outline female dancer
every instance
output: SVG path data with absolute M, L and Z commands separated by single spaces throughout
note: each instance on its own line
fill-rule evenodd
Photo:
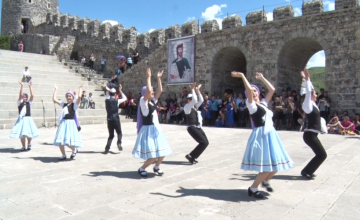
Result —
M 134 157 L 141 158 L 145 160 L 144 164 L 138 169 L 138 173 L 143 177 L 147 176 L 146 168 L 150 165 L 156 161 L 155 167 L 153 169 L 154 172 L 159 175 L 164 175 L 163 171 L 159 167 L 165 156 L 171 154 L 172 152 L 166 139 L 160 128 L 156 110 L 156 104 L 162 92 L 161 77 L 164 71 L 158 72 L 157 76 L 158 82 L 158 90 L 154 97 L 153 89 L 151 85 L 151 69 L 148 67 L 146 72 L 147 78 L 147 84 L 142 89 L 141 93 L 142 97 L 140 98 L 137 116 L 137 130 L 138 136 L 132 153 Z
M 273 114 L 271 110 L 267 108 L 267 103 L 272 97 L 275 90 L 273 86 L 265 79 L 261 73 L 256 73 L 256 78 L 262 81 L 269 91 L 264 99 L 260 100 L 260 91 L 256 85 L 250 85 L 243 73 L 237 72 L 231 72 L 232 76 L 235 77 L 242 78 L 246 89 L 245 94 L 247 98 L 246 103 L 250 113 L 254 127 L 249 139 L 243 159 L 241 167 L 242 169 L 247 170 L 258 171 L 259 173 L 252 185 L 248 189 L 248 195 L 257 198 L 264 198 L 257 189 L 260 183 L 265 187 L 267 191 L 272 192 L 273 190 L 268 181 L 279 171 L 286 170 L 292 167 L 293 162 L 292 161 L 286 152 L 273 126 L 272 118 Z
M 316 176 L 314 173 L 327 157 L 327 153 L 321 143 L 317 137 L 318 133 L 327 133 L 326 123 L 324 119 L 320 117 L 320 112 L 315 102 L 317 97 L 316 92 L 313 88 L 310 78 L 309 73 L 307 69 L 301 72 L 302 77 L 306 80 L 305 87 L 305 99 L 302 105 L 304 111 L 308 120 L 308 126 L 305 130 L 303 135 L 303 139 L 306 144 L 315 152 L 315 156 L 304 168 L 300 174 L 308 179 L 312 179 Z
M 227 108 L 226 117 L 225 125 L 229 127 L 231 127 L 235 124 L 234 119 L 234 111 L 236 115 L 237 114 L 237 110 L 235 102 L 234 103 L 233 99 L 231 95 L 228 97 L 228 101 L 226 107 Z
M 28 141 L 27 150 L 31 150 L 31 142 L 32 138 L 36 138 L 39 134 L 38 128 L 36 126 L 31 116 L 31 107 L 34 95 L 32 88 L 32 82 L 31 80 L 28 84 L 30 92 L 30 100 L 27 93 L 23 93 L 23 82 L 18 82 L 21 86 L 17 103 L 19 112 L 19 116 L 9 136 L 11 138 L 20 138 L 22 146 L 21 150 L 24 151 L 27 149 L 25 147 L 26 137 Z
M 54 89 L 53 100 L 54 102 L 62 107 L 62 110 L 59 117 L 59 126 L 55 137 L 54 144 L 55 146 L 59 146 L 62 155 L 58 160 L 64 160 L 67 158 L 64 147 L 65 146 L 69 147 L 72 150 L 71 159 L 75 157 L 78 151 L 77 148 L 82 147 L 82 140 L 79 134 L 78 127 L 78 121 L 76 111 L 78 110 L 81 100 L 79 97 L 76 101 L 74 100 L 75 96 L 74 93 L 70 91 L 66 92 L 65 97 L 68 103 L 60 102 L 57 98 L 57 94 L 58 86 L 54 85 L 55 91 Z M 82 84 L 79 90 L 79 94 L 82 94 Z

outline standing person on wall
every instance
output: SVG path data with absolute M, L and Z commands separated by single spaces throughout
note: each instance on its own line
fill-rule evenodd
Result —
M 67 157 L 65 151 L 64 146 L 68 147 L 72 150 L 71 159 L 75 157 L 78 151 L 77 149 L 82 147 L 83 143 L 80 135 L 78 129 L 78 124 L 79 126 L 77 115 L 77 111 L 79 107 L 81 101 L 80 97 L 75 100 L 75 96 L 73 92 L 69 91 L 66 92 L 65 96 L 67 103 L 62 102 L 57 99 L 57 94 L 58 86 L 54 85 L 55 90 L 53 96 L 53 102 L 61 106 L 62 110 L 59 116 L 59 126 L 57 132 L 55 136 L 54 145 L 59 147 L 62 155 L 58 160 L 66 160 Z M 79 89 L 79 94 L 82 94 L 82 84 Z
M 39 136 L 39 132 L 37 127 L 34 122 L 31 116 L 31 106 L 33 101 L 34 95 L 32 88 L 32 81 L 28 84 L 30 92 L 30 98 L 29 98 L 27 93 L 23 93 L 23 82 L 18 82 L 21 86 L 17 103 L 19 114 L 19 116 L 16 122 L 9 135 L 10 138 L 20 138 L 22 146 L 21 150 L 24 151 L 26 150 L 25 143 L 27 138 L 28 141 L 27 150 L 31 150 L 31 143 L 32 139 L 37 137 Z
M 23 52 L 24 45 L 22 40 L 20 40 L 20 43 L 18 45 L 19 52 Z
M 253 125 L 253 130 L 249 138 L 246 149 L 241 166 L 242 169 L 259 172 L 253 183 L 248 189 L 248 195 L 257 198 L 265 198 L 258 190 L 260 183 L 265 187 L 268 192 L 273 192 L 273 189 L 270 185 L 269 180 L 279 171 L 286 170 L 292 167 L 293 162 L 292 161 L 286 152 L 284 147 L 273 126 L 272 118 L 273 116 L 273 112 L 267 108 L 268 104 L 272 97 L 275 91 L 275 89 L 270 82 L 265 79 L 261 73 L 256 73 L 256 78 L 260 80 L 267 87 L 268 91 L 264 99 L 260 100 L 260 89 L 255 85 L 250 85 L 250 84 L 243 73 L 233 71 L 231 73 L 232 77 L 242 78 L 246 89 L 245 94 L 247 98 L 246 105 L 249 111 Z
M 206 135 L 202 129 L 202 119 L 201 112 L 197 110 L 202 104 L 204 100 L 200 92 L 201 84 L 196 88 L 196 82 L 190 85 L 191 94 L 188 94 L 187 99 L 187 103 L 184 107 L 184 111 L 186 119 L 187 126 L 187 130 L 190 135 L 198 144 L 193 151 L 184 157 L 192 164 L 198 163 L 197 160 L 209 144 L 209 142 Z M 198 97 L 199 95 L 199 101 Z
M 94 70 L 94 63 L 96 60 L 96 59 L 93 53 L 92 53 L 89 60 L 90 68 L 90 70 Z
M 138 169 L 138 173 L 139 173 L 141 177 L 147 177 L 147 173 L 145 169 L 149 166 L 155 162 L 156 163 L 153 169 L 154 172 L 159 175 L 163 175 L 165 173 L 159 167 L 165 156 L 170 155 L 172 151 L 166 138 L 161 130 L 157 114 L 156 108 L 158 100 L 162 92 L 162 88 L 161 77 L 164 71 L 163 70 L 157 74 L 158 87 L 157 91 L 155 95 L 153 89 L 151 85 L 151 69 L 147 68 L 146 74 L 147 78 L 146 82 L 148 83 L 143 87 L 141 93 L 142 97 L 140 99 L 138 108 L 137 119 L 137 130 L 138 136 L 132 153 L 134 157 L 144 159 L 145 161 L 143 165 Z
M 318 107 L 315 102 L 317 98 L 316 92 L 310 80 L 310 75 L 308 70 L 304 69 L 301 73 L 301 75 L 305 81 L 305 89 L 303 87 L 301 91 L 303 92 L 305 91 L 305 98 L 302 107 L 303 111 L 305 112 L 308 123 L 307 129 L 304 130 L 303 139 L 306 144 L 312 149 L 316 156 L 304 167 L 300 174 L 308 179 L 312 179 L 317 176 L 314 173 L 325 160 L 327 158 L 327 154 L 324 148 L 321 143 L 317 137 L 319 133 L 327 133 L 327 129 L 325 119 L 320 117 L 320 111 Z

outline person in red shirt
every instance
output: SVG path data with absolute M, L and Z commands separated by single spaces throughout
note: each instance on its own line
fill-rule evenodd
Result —
M 23 46 L 24 48 L 23 41 L 20 41 L 19 46 L 18 44 L 19 48 L 19 52 L 23 52 Z

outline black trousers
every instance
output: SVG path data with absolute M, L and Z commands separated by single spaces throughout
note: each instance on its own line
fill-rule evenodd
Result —
M 122 143 L 122 136 L 121 125 L 120 121 L 108 121 L 108 131 L 109 133 L 108 142 L 106 146 L 106 149 L 110 149 L 111 143 L 114 137 L 114 132 L 115 130 L 118 136 L 118 139 L 117 143 L 120 144 Z
M 217 119 L 219 113 L 217 112 L 219 111 L 215 111 L 211 110 L 211 126 L 214 126 Z
M 307 164 L 303 170 L 306 174 L 308 174 L 312 175 L 319 167 L 325 160 L 327 158 L 327 154 L 324 148 L 318 138 L 318 133 L 312 132 L 306 132 L 305 130 L 303 137 L 304 142 L 312 149 L 315 154 L 315 157 Z
M 193 127 L 195 126 L 191 126 L 187 128 L 188 132 L 194 139 L 196 141 L 199 143 L 195 148 L 190 154 L 191 157 L 196 159 L 197 158 L 201 155 L 208 145 L 209 143 L 207 138 L 204 132 L 201 128 Z

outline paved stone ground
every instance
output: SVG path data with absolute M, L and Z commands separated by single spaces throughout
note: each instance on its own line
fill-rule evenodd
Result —
M 204 128 L 211 143 L 196 165 L 189 165 L 184 157 L 196 144 L 189 136 L 184 126 L 161 125 L 173 149 L 173 154 L 166 158 L 162 166 L 165 173 L 162 177 L 154 175 L 148 167 L 148 179 L 140 178 L 137 171 L 143 161 L 132 157 L 131 152 L 136 136 L 135 123 L 123 123 L 122 127 L 124 132 L 123 143 L 124 151 L 119 153 L 114 142 L 109 155 L 102 154 L 107 136 L 106 125 L 85 125 L 81 132 L 85 145 L 73 161 L 58 162 L 59 150 L 51 145 L 56 129 L 41 129 L 41 137 L 33 141 L 33 150 L 29 152 L 20 152 L 20 141 L 6 138 L 10 130 L 0 130 L 0 219 L 157 219 L 330 219 L 359 219 L 360 213 L 360 152 L 359 139 L 333 135 L 319 135 L 328 153 L 328 158 L 317 172 L 318 177 L 310 182 L 299 176 L 300 171 L 313 155 L 312 151 L 302 142 L 302 133 L 296 132 L 280 131 L 279 134 L 295 164 L 290 171 L 278 173 L 271 182 L 275 192 L 267 195 L 267 200 L 256 200 L 248 196 L 246 192 L 256 173 L 240 170 L 240 165 L 250 131 L 246 129 Z

